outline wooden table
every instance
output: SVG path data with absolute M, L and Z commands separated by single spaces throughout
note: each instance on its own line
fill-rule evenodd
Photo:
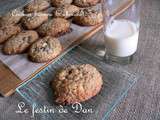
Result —
M 139 42 L 139 47 L 133 63 L 124 67 L 124 68 L 134 72 L 136 72 L 143 75 L 142 79 L 138 81 L 136 85 L 129 91 L 128 95 L 124 100 L 112 113 L 110 117 L 110 120 L 160 120 L 160 91 L 159 93 L 160 87 L 160 0 L 142 0 L 142 14 L 140 35 Z M 0 97 L 0 120 L 31 120 L 31 114 L 16 114 L 15 111 L 18 110 L 17 104 L 23 100 L 20 95 L 17 94 L 19 93 L 16 93 L 10 97 L 6 98 Z M 103 37 L 102 35 L 102 31 L 101 31 L 95 35 L 91 40 L 90 42 L 85 43 L 84 48 L 85 47 L 87 43 L 87 46 L 92 46 L 93 50 L 96 50 L 94 46 L 96 42 L 100 43 Z M 114 64 L 115 66 L 119 66 L 120 65 Z M 27 106 L 28 109 L 30 109 L 30 106 Z

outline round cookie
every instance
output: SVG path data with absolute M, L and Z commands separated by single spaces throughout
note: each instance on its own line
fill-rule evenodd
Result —
M 74 1 L 72 0 L 51 0 L 52 5 L 56 7 L 59 7 L 63 5 L 70 4 Z
M 68 18 L 74 16 L 74 14 L 78 12 L 79 11 L 79 7 L 78 7 L 74 5 L 63 5 L 63 6 L 56 8 L 53 12 L 53 16 L 55 17 Z
M 74 4 L 80 7 L 88 7 L 96 5 L 100 0 L 74 0 Z
M 35 0 L 30 3 L 25 7 L 24 8 L 25 12 L 28 13 L 41 11 L 47 9 L 50 5 L 49 1 L 45 0 Z
M 18 26 L 11 25 L 8 25 L 0 27 L 0 44 L 4 42 L 14 35 L 15 35 L 21 31 L 21 28 Z
M 30 45 L 38 39 L 38 35 L 37 32 L 33 31 L 24 31 L 20 33 L 15 36 L 11 37 L 4 45 L 3 50 L 4 53 L 9 55 L 18 54 L 22 53 L 26 51 Z
M 91 26 L 96 25 L 102 23 L 103 19 L 103 16 L 101 11 L 97 9 L 91 8 L 83 8 L 83 10 L 82 8 L 78 14 L 74 16 L 73 21 L 74 23 L 84 26 Z
M 50 36 L 47 36 L 41 39 L 36 42 L 31 46 L 28 55 L 29 53 L 29 57 L 32 61 L 37 62 L 46 62 L 51 60 L 58 56 L 61 52 L 62 51 L 62 47 L 58 39 L 56 38 L 54 38 Z
M 98 94 L 102 87 L 103 82 L 102 80 L 102 76 L 98 70 L 93 66 L 89 64 L 84 64 L 80 65 L 72 65 L 63 69 L 57 74 L 55 79 L 52 81 L 52 85 L 54 93 L 55 101 L 56 103 L 65 105 L 68 104 L 73 104 L 77 102 L 82 102 L 87 100 Z
M 49 21 L 48 21 L 40 26 L 37 31 L 38 31 L 39 35 L 44 36 L 48 36 L 46 35 L 56 37 L 61 35 L 69 31 L 70 29 L 70 22 L 65 19 L 61 18 L 55 18 L 53 19 Z
M 22 24 L 25 28 L 29 29 L 29 30 L 38 28 L 38 27 L 44 23 L 44 22 L 48 20 L 48 15 L 44 13 L 40 12 L 38 13 L 33 13 L 29 16 L 26 16 L 22 18 Z
M 23 12 L 19 10 L 15 9 L 17 10 L 13 10 L 13 11 L 8 13 L 5 15 L 1 17 L 0 18 L 0 26 L 3 26 L 13 24 L 14 25 L 20 21 L 20 19 L 24 16 L 21 15 Z

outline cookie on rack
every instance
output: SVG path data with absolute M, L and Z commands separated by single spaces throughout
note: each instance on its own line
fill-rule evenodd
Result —
M 28 13 L 41 11 L 47 9 L 50 5 L 49 1 L 47 0 L 35 0 L 33 1 L 26 6 L 24 8 L 25 12 Z
M 78 14 L 73 17 L 73 22 L 79 25 L 86 26 L 91 26 L 96 25 L 102 23 L 103 19 L 103 17 L 102 12 L 98 9 L 92 8 L 88 7 L 90 8 L 82 8 L 79 12 Z
M 98 3 L 99 3 L 100 0 L 74 0 L 74 4 L 80 7 L 88 7 L 96 5 Z
M 67 4 L 70 4 L 74 1 L 72 0 L 51 0 L 51 4 L 55 7 L 59 7 Z
M 24 52 L 28 49 L 30 45 L 38 39 L 38 33 L 35 31 L 24 31 L 22 32 L 21 32 L 15 36 L 11 37 L 4 45 L 3 50 L 4 53 L 8 55 L 19 54 Z
M 51 60 L 58 56 L 61 52 L 62 51 L 62 47 L 60 41 L 56 38 L 49 36 L 47 36 L 41 39 L 36 42 L 31 46 L 28 55 L 29 53 L 29 59 L 32 61 L 40 63 L 42 62 L 46 62 Z
M 75 16 L 73 15 L 79 11 L 79 7 L 78 7 L 74 5 L 63 5 L 63 6 L 56 8 L 53 12 L 53 16 L 56 17 L 67 18 L 71 18 L 69 17 Z
M 83 64 L 79 65 L 72 65 L 63 69 L 57 74 L 55 78 L 52 82 L 52 86 L 54 93 L 55 101 L 56 103 L 64 105 L 73 104 L 77 102 L 82 102 L 87 100 L 91 98 L 99 93 L 102 87 L 103 82 L 101 73 L 93 66 L 89 64 Z
M 44 36 L 48 36 L 46 35 L 50 36 L 57 37 L 64 34 L 70 30 L 70 22 L 67 20 L 63 18 L 53 18 L 53 19 L 48 21 L 40 26 L 37 31 L 38 31 L 39 35 Z
M 23 16 L 22 17 L 23 12 L 20 10 L 17 9 L 13 10 L 14 11 L 8 13 L 5 15 L 1 17 L 0 18 L 0 26 L 10 25 L 10 24 L 14 25 L 18 23 Z
M 21 23 L 22 21 L 22 25 L 26 28 L 30 30 L 38 28 L 38 27 L 48 20 L 48 14 L 41 12 L 37 12 L 39 13 L 33 13 L 29 16 L 27 16 L 23 17 Z
M 4 25 L 6 26 L 1 26 L 0 29 L 0 44 L 4 42 L 14 35 L 15 35 L 21 31 L 21 28 L 19 26 L 15 25 Z

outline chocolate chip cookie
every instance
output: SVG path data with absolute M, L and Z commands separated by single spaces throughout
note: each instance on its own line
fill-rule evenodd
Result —
M 8 25 L 0 27 L 0 44 L 4 42 L 8 39 L 14 35 L 15 35 L 21 31 L 21 28 L 18 26 L 11 25 Z
M 59 40 L 56 38 L 49 36 L 47 36 L 43 38 L 34 43 L 31 47 L 29 51 L 29 56 L 30 60 L 34 61 L 35 62 L 46 62 L 51 60 L 58 56 L 61 52 L 62 51 L 62 47 Z
M 74 0 L 74 4 L 80 7 L 88 7 L 96 5 L 100 0 Z
M 24 9 L 26 13 L 36 12 L 41 11 L 47 9 L 50 5 L 49 1 L 47 0 L 35 0 L 33 1 L 27 5 Z
M 1 17 L 0 18 L 0 26 L 3 26 L 13 24 L 14 25 L 19 22 L 22 17 L 23 17 L 22 14 L 23 12 L 17 9 L 16 10 L 12 10 L 14 11 L 8 13 L 5 15 Z
M 101 89 L 103 83 L 102 78 L 102 76 L 98 70 L 93 66 L 89 64 L 83 64 L 81 65 L 72 65 L 68 67 L 65 68 L 58 73 L 55 78 L 52 82 L 52 86 L 55 97 L 55 101 L 56 103 L 65 105 L 68 104 L 72 104 L 78 102 L 82 102 L 87 100 L 98 94 Z
M 61 18 L 55 18 L 53 19 L 48 21 L 40 26 L 37 31 L 38 31 L 39 35 L 44 36 L 48 36 L 46 35 L 51 36 L 52 36 L 56 37 L 61 35 L 69 31 L 70 29 L 70 22 L 65 19 Z
M 33 31 L 24 31 L 20 33 L 15 36 L 11 37 L 4 45 L 3 50 L 4 53 L 9 55 L 14 54 L 19 54 L 24 52 L 28 49 L 30 45 L 38 39 L 38 35 L 37 32 Z
M 39 12 L 37 13 L 33 13 L 29 16 L 24 16 L 26 17 L 22 18 L 22 25 L 26 28 L 30 30 L 32 29 L 36 29 L 37 28 L 41 25 L 46 21 L 48 20 L 48 15 L 45 13 Z
M 78 14 L 74 16 L 73 21 L 74 23 L 84 26 L 89 26 L 96 25 L 100 23 L 102 23 L 103 19 L 103 17 L 102 13 L 99 9 L 91 8 L 83 8 L 83 10 L 82 8 Z
M 63 5 L 70 4 L 74 1 L 72 0 L 51 0 L 52 5 L 56 7 L 59 7 Z
M 73 15 L 79 11 L 79 7 L 78 7 L 74 5 L 64 5 L 60 7 L 59 7 L 53 11 L 53 16 L 57 17 L 68 18 L 72 16 L 75 16 Z

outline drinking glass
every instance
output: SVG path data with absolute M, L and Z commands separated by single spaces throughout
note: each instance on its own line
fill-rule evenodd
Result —
M 137 50 L 138 40 L 140 24 L 140 0 L 102 0 L 102 10 L 104 18 L 104 38 L 106 51 L 105 52 L 105 60 L 110 63 L 111 62 L 115 62 L 123 64 L 128 64 L 132 62 L 133 57 Z

